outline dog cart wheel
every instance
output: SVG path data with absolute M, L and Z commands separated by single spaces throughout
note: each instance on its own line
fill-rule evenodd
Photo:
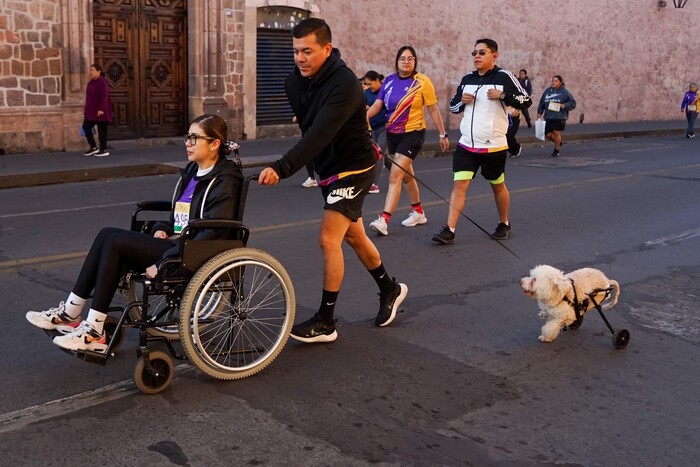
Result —
M 613 346 L 617 349 L 624 349 L 628 344 L 630 339 L 630 335 L 629 331 L 625 329 L 621 329 L 613 333 Z
M 134 372 L 134 380 L 135 384 L 141 392 L 150 395 L 159 393 L 166 389 L 171 383 L 174 373 L 174 366 L 172 358 L 164 352 L 160 351 L 151 351 L 139 357 Z

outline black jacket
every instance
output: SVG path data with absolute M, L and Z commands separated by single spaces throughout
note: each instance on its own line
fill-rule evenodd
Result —
M 329 57 L 316 75 L 310 78 L 302 77 L 297 67 L 288 77 L 285 82 L 287 97 L 302 132 L 302 137 L 282 158 L 270 165 L 281 178 L 287 178 L 313 160 L 315 170 L 322 179 L 344 172 L 365 169 L 376 163 L 371 148 L 366 115 L 365 98 L 357 77 L 346 65 L 337 49 L 333 49 Z
M 243 182 L 243 176 L 236 163 L 222 156 L 217 162 L 212 170 L 200 178 L 196 178 L 197 182 L 190 206 L 189 219 L 226 219 L 231 220 L 235 218 L 239 206 L 241 190 Z M 161 229 L 170 236 L 174 233 L 174 209 L 177 201 L 192 178 L 196 177 L 198 167 L 196 163 L 191 162 L 181 172 L 181 176 L 175 188 L 172 199 L 172 208 L 170 214 L 170 222 L 156 222 L 151 231 L 153 233 Z M 198 240 L 209 239 L 221 239 L 227 236 L 226 230 L 202 230 L 195 233 L 194 238 Z M 179 246 L 177 245 L 163 253 L 163 258 L 177 255 Z

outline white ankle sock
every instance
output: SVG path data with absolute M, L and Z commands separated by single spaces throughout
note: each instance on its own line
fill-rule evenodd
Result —
M 108 315 L 93 309 L 90 309 L 86 321 L 92 325 L 94 329 L 100 333 L 104 332 L 103 331 L 105 319 L 106 319 Z
M 73 318 L 77 318 L 82 312 L 82 310 L 86 302 L 86 299 L 80 297 L 71 292 L 65 303 L 65 311 L 67 315 Z

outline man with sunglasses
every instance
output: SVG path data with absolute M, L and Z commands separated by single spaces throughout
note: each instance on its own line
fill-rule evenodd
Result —
M 261 171 L 258 182 L 262 185 L 275 185 L 283 178 L 287 178 L 313 160 L 325 202 L 319 237 L 324 260 L 322 297 L 319 310 L 308 320 L 292 327 L 291 338 L 304 343 L 331 342 L 337 338 L 334 315 L 334 310 L 344 273 L 343 240 L 350 246 L 376 282 L 379 289 L 379 311 L 375 319 L 376 326 L 387 326 L 394 320 L 398 308 L 408 293 L 407 285 L 396 282 L 386 271 L 378 250 L 366 234 L 361 217 L 362 202 L 372 186 L 375 161 L 367 129 L 367 117 L 364 94 L 356 76 L 340 58 L 340 52 L 332 46 L 330 28 L 321 18 L 309 18 L 302 21 L 292 29 L 292 46 L 296 68 L 286 79 L 285 86 L 289 102 L 302 132 L 302 137 L 283 157 Z
M 464 113 L 460 126 L 461 137 L 457 144 L 453 158 L 453 187 L 450 198 L 447 223 L 440 232 L 433 236 L 433 241 L 442 244 L 454 244 L 456 224 L 466 200 L 466 194 L 472 179 L 480 167 L 483 176 L 491 185 L 499 217 L 499 222 L 491 238 L 495 240 L 506 240 L 511 235 L 511 226 L 508 218 L 509 204 L 509 193 L 505 184 L 505 166 L 508 150 L 506 134 L 508 127 L 508 106 L 522 111 L 528 108 L 532 102 L 527 92 L 523 89 L 518 80 L 511 72 L 500 68 L 495 63 L 499 55 L 496 41 L 486 38 L 478 39 L 472 52 L 475 70 L 463 77 L 450 104 L 450 111 L 456 114 Z

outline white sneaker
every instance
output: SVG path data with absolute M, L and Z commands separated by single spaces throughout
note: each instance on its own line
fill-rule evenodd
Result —
M 72 333 L 61 336 L 58 336 L 53 339 L 53 343 L 65 349 L 74 351 L 79 350 L 88 350 L 98 352 L 105 352 L 107 348 L 105 332 L 100 333 L 96 331 L 94 327 L 87 321 L 83 321 Z
M 406 219 L 402 221 L 402 225 L 408 227 L 412 227 L 423 224 L 427 223 L 427 218 L 424 213 L 419 213 L 416 211 L 412 211 Z
M 306 188 L 316 187 L 319 185 L 318 184 L 315 178 L 309 177 L 308 177 L 305 182 L 302 183 L 302 186 Z
M 80 323 L 80 317 L 73 318 L 65 313 L 65 304 L 62 300 L 57 307 L 53 307 L 47 310 L 39 312 L 35 311 L 30 311 L 26 313 L 26 319 L 32 324 L 42 329 L 49 330 L 55 330 L 64 334 L 71 333 L 77 328 Z
M 388 228 L 387 224 L 385 220 L 381 215 L 379 218 L 373 221 L 369 224 L 369 228 L 374 231 L 384 236 L 388 236 Z

